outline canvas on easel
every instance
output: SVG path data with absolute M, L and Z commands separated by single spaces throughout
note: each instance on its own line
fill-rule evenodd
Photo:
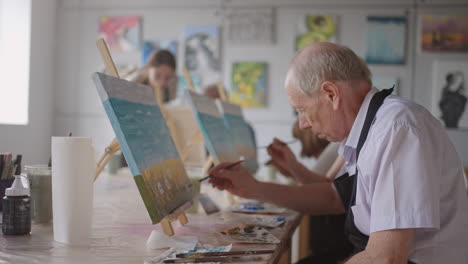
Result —
M 195 93 L 187 90 L 186 94 L 190 101 L 196 118 L 203 136 L 207 149 L 215 164 L 222 162 L 230 162 L 239 160 L 240 156 L 233 143 L 233 138 L 230 132 L 225 125 L 223 119 L 214 99 L 201 95 Z
M 164 106 L 167 119 L 171 120 L 174 126 L 173 137 L 176 137 L 182 150 L 180 155 L 186 167 L 195 167 L 202 168 L 206 160 L 206 151 L 198 124 L 194 117 L 193 112 L 190 106 L 182 105 L 166 105 Z
M 242 166 L 247 169 L 250 173 L 255 174 L 258 168 L 257 153 L 256 145 L 254 135 L 249 126 L 244 119 L 242 110 L 240 106 L 219 100 L 216 102 L 221 110 L 223 119 L 225 125 L 231 133 L 235 147 L 236 147 L 237 151 L 245 160 Z
M 193 196 L 192 184 L 186 174 L 183 163 L 180 157 L 160 108 L 155 101 L 153 91 L 151 87 L 127 81 L 100 73 L 94 73 L 93 79 L 104 107 L 121 147 L 153 224 L 159 223 L 164 218 L 170 215 L 178 208 L 192 200 Z

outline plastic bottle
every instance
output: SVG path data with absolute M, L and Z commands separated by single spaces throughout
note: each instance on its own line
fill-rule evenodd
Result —
M 6 189 L 5 194 L 6 194 L 3 200 L 3 219 L 2 230 L 5 235 L 20 235 L 29 234 L 31 231 L 31 211 L 30 207 L 31 201 L 30 196 L 30 192 L 29 188 L 25 188 L 21 180 L 22 175 L 15 175 L 15 179 L 11 187 Z

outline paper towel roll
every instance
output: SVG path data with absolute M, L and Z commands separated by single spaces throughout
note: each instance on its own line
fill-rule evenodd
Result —
M 93 203 L 93 175 L 95 170 L 94 153 L 91 143 L 91 138 L 77 137 L 52 137 L 52 188 L 53 218 L 54 240 L 63 243 L 77 245 L 84 245 L 90 243 L 91 234 Z

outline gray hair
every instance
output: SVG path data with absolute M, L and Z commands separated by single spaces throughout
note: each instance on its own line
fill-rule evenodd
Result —
M 365 62 L 350 49 L 346 47 L 335 44 L 323 42 L 311 45 L 298 52 L 293 59 L 290 67 L 297 85 L 300 90 L 306 94 L 312 96 L 318 89 L 323 82 L 328 81 L 354 81 L 363 80 L 372 85 L 371 76 L 370 71 Z

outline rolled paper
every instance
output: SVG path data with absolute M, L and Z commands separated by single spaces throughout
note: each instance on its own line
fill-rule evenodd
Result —
M 93 197 L 93 177 L 95 168 L 94 159 L 94 152 L 92 147 L 91 138 L 81 137 L 52 137 L 52 156 L 54 157 L 52 161 L 52 194 L 54 241 L 74 245 L 86 245 L 90 243 L 92 223 Z

